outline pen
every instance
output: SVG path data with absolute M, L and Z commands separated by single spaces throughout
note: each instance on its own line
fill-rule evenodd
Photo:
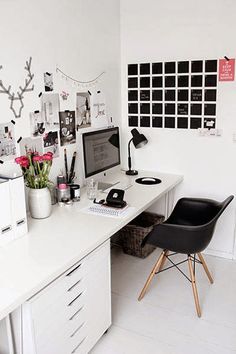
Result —
M 67 152 L 65 147 L 64 152 L 64 157 L 65 167 L 66 179 L 67 184 L 68 182 L 68 171 L 67 156 Z
M 75 160 L 76 158 L 76 150 L 73 154 L 71 165 L 69 177 L 69 183 L 71 183 L 73 179 L 74 175 Z

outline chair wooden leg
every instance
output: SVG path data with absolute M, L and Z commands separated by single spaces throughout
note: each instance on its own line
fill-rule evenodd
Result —
M 158 271 L 161 271 L 162 270 L 167 259 L 166 255 L 167 257 L 169 253 L 169 251 L 165 251 L 165 255 L 164 256 L 161 264 Z
M 209 270 L 205 261 L 201 253 L 198 253 L 199 260 L 200 260 L 204 269 L 211 284 L 213 284 L 213 282 L 214 282 Z
M 142 290 L 138 298 L 138 301 L 141 301 L 145 294 L 155 274 L 160 268 L 162 264 L 163 260 L 165 257 L 165 255 L 166 251 L 162 251 L 162 252 L 156 263 L 153 268 Z
M 190 275 L 192 287 L 195 302 L 196 310 L 199 318 L 200 316 L 201 318 L 201 310 L 199 302 L 198 294 L 197 290 L 195 277 L 192 265 L 192 261 L 190 256 L 188 256 L 188 262 Z

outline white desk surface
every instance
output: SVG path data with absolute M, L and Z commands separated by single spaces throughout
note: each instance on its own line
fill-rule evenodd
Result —
M 66 206 L 60 207 L 56 205 L 53 209 L 52 215 L 48 219 L 38 220 L 29 218 L 29 230 L 28 234 L 14 241 L 0 249 L 0 320 L 10 313 L 77 262 L 100 245 L 131 220 L 182 181 L 183 177 L 178 175 L 148 172 L 140 172 L 138 177 L 147 176 L 155 176 L 161 179 L 163 183 L 156 185 L 140 185 L 134 182 L 137 176 L 131 177 L 127 177 L 122 171 L 119 176 L 119 180 L 130 178 L 133 184 L 125 193 L 125 199 L 129 205 L 135 207 L 132 213 L 128 214 L 125 218 L 113 218 L 87 214 L 79 210 L 93 203 L 87 199 L 85 190 L 82 190 L 81 201 L 76 203 L 72 206 Z

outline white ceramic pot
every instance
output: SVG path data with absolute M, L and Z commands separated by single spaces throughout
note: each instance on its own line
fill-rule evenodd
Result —
M 51 213 L 52 209 L 51 201 L 51 197 L 49 189 L 47 187 L 45 188 L 39 189 L 35 189 L 29 188 L 28 193 L 28 198 L 30 214 L 31 214 L 32 218 L 41 219 L 43 219 L 49 217 Z

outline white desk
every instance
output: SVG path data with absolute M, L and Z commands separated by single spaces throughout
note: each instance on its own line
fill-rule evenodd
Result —
M 125 199 L 129 205 L 135 208 L 132 213 L 122 218 L 111 218 L 87 214 L 81 211 L 81 210 L 92 202 L 87 200 L 85 191 L 82 191 L 81 201 L 70 207 L 68 206 L 64 207 L 54 206 L 52 215 L 48 218 L 43 220 L 29 220 L 29 233 L 25 236 L 0 249 L 0 320 L 18 308 L 30 298 L 45 287 L 87 255 L 108 240 L 111 236 L 125 225 L 136 216 L 146 209 L 163 196 L 168 194 L 182 181 L 183 177 L 178 175 L 148 172 L 140 172 L 138 177 L 147 176 L 155 176 L 161 179 L 163 183 L 156 185 L 139 185 L 134 182 L 137 176 L 131 177 L 127 177 L 123 172 L 119 176 L 119 181 L 128 178 L 133 181 L 133 186 L 125 192 Z

